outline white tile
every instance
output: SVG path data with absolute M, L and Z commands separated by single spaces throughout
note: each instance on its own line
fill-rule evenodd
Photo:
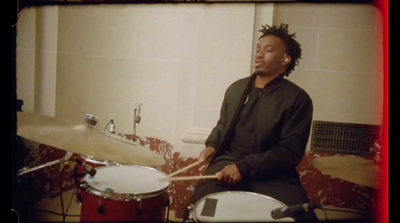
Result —
M 321 69 L 337 71 L 364 72 L 377 72 L 382 65 L 382 42 L 380 33 L 373 31 L 343 30 L 321 30 L 318 45 L 318 62 L 316 68 Z
M 91 57 L 75 54 L 58 53 L 57 58 L 57 71 L 56 82 L 57 80 L 56 93 L 57 97 L 60 96 L 77 96 L 75 95 L 83 96 L 91 94 L 92 84 L 91 73 L 92 75 L 92 59 Z

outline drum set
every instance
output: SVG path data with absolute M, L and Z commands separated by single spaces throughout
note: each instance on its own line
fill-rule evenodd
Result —
M 69 161 L 72 153 L 78 154 L 80 158 L 70 161 L 76 164 L 73 177 L 77 186 L 76 191 L 76 197 L 81 207 L 80 222 L 169 222 L 168 216 L 170 200 L 169 195 L 170 182 L 174 180 L 190 180 L 210 178 L 216 178 L 215 176 L 179 177 L 173 176 L 201 163 L 199 161 L 168 175 L 154 168 L 165 164 L 165 160 L 150 150 L 120 136 L 103 131 L 96 127 L 96 118 L 91 115 L 86 115 L 84 124 L 78 125 L 50 117 L 33 113 L 17 112 L 17 135 L 23 139 L 41 143 L 68 151 L 64 158 L 37 167 L 20 169 L 17 175 L 22 175 L 54 164 Z M 189 222 L 251 222 L 294 221 L 290 217 L 275 219 L 271 216 L 271 210 L 283 207 L 286 205 L 268 196 L 247 192 L 235 192 L 222 192 L 208 195 L 190 207 Z
M 85 115 L 85 123 L 78 125 L 50 117 L 41 115 L 35 113 L 17 112 L 17 134 L 25 142 L 32 141 L 41 143 L 68 151 L 62 159 L 49 162 L 33 168 L 21 168 L 18 172 L 18 176 L 52 165 L 68 161 L 74 153 L 79 155 L 71 162 L 76 164 L 72 176 L 77 186 L 76 191 L 76 199 L 81 205 L 80 222 L 164 222 L 169 201 L 168 190 L 171 183 L 167 180 L 160 181 L 167 175 L 154 167 L 165 164 L 165 160 L 145 147 L 138 145 L 135 141 L 126 139 L 121 136 L 106 132 L 96 127 L 97 118 L 89 114 Z

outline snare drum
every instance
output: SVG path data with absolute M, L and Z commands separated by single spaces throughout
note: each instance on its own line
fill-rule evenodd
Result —
M 82 192 L 82 200 L 80 222 L 94 222 L 98 221 L 105 222 L 131 222 L 140 221 L 165 222 L 166 208 L 169 204 L 167 193 L 169 185 L 169 181 L 160 181 L 158 180 L 167 176 L 165 174 L 153 168 L 133 165 L 115 165 L 111 166 L 103 166 L 96 168 L 97 172 L 95 176 L 86 175 L 81 183 Z
M 277 219 L 273 219 L 271 215 L 271 210 L 278 208 L 285 207 L 285 204 L 271 197 L 251 192 L 237 191 L 228 191 L 224 192 L 219 192 L 207 195 L 195 203 L 188 218 L 195 222 L 274 222 L 276 221 L 291 222 L 295 219 L 288 217 Z

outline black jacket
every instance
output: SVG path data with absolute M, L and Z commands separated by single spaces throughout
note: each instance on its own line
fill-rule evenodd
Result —
M 308 94 L 302 89 L 293 83 L 281 76 L 265 85 L 260 96 L 256 130 L 256 152 L 246 156 L 240 161 L 236 163 L 241 175 L 265 179 L 280 177 L 292 179 L 298 181 L 298 175 L 296 167 L 303 157 L 310 132 L 313 109 L 312 101 Z M 253 79 L 251 76 L 239 80 L 231 84 L 226 90 L 220 113 L 219 119 L 216 125 L 205 142 L 206 146 L 212 146 L 217 149 L 211 161 L 211 163 L 230 145 L 231 132 L 235 124 L 232 119 L 237 116 L 240 111 L 241 106 L 238 106 L 239 102 L 245 98 L 247 93 L 246 88 L 252 87 Z

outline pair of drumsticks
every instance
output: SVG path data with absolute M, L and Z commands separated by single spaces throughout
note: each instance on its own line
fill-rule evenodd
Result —
M 160 181 L 174 181 L 191 180 L 210 179 L 216 179 L 219 178 L 215 175 L 210 175 L 192 176 L 188 176 L 174 177 L 174 176 L 191 168 L 199 164 L 201 164 L 202 160 L 199 160 L 183 168 L 172 173 L 168 175 L 164 178 L 160 179 Z

